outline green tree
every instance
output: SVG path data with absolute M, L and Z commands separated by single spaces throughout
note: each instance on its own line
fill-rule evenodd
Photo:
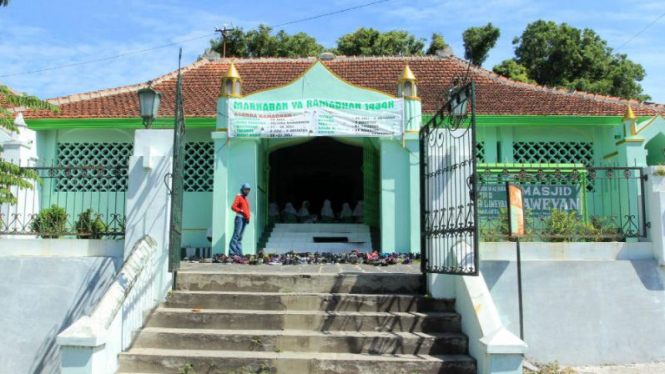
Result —
M 9 4 L 10 0 L 0 0 L 0 6 L 7 6 Z
M 442 35 L 437 33 L 433 33 L 432 36 L 432 40 L 431 38 L 430 44 L 426 52 L 427 55 L 434 55 L 438 52 L 443 50 L 448 47 L 449 47 L 448 43 L 445 41 Z
M 340 54 L 352 56 L 367 55 L 422 55 L 425 46 L 424 39 L 418 39 L 407 31 L 397 30 L 390 31 L 383 33 L 375 29 L 362 27 L 354 32 L 344 35 L 337 40 L 337 47 L 335 51 Z
M 539 20 L 528 25 L 522 35 L 512 41 L 516 45 L 514 61 L 526 69 L 527 77 L 539 84 L 585 91 L 593 93 L 622 97 L 628 99 L 649 100 L 649 96 L 644 94 L 640 83 L 647 74 L 642 66 L 628 59 L 625 54 L 615 54 L 605 41 L 592 30 L 588 29 L 580 30 L 565 23 L 560 24 L 550 21 Z M 495 67 L 495 72 L 502 74 L 523 73 L 513 65 L 507 65 L 505 61 L 500 65 Z M 513 78 L 512 74 L 506 77 Z
M 7 107 L 22 107 L 34 110 L 47 110 L 59 112 L 57 107 L 47 102 L 42 101 L 36 97 L 16 93 L 5 86 L 0 84 L 0 127 L 10 132 L 19 132 L 18 128 L 14 125 L 13 114 Z M 28 189 L 33 187 L 31 182 L 38 179 L 37 174 L 33 171 L 24 169 L 4 160 L 0 160 L 0 203 L 16 203 L 16 198 L 11 191 L 11 187 L 15 186 Z M 2 147 L 0 147 L 0 152 L 2 152 Z
M 500 30 L 492 25 L 490 22 L 485 27 L 472 27 L 463 32 L 463 39 L 465 51 L 465 58 L 475 65 L 480 66 L 484 63 L 488 56 L 491 49 L 495 46 L 496 42 L 500 36 Z
M 529 78 L 527 70 L 524 66 L 512 59 L 506 59 L 501 64 L 494 66 L 493 71 L 497 74 L 507 77 L 517 81 L 524 82 L 535 83 Z
M 237 28 L 227 32 L 226 43 L 226 57 L 297 57 L 314 56 L 319 54 L 324 50 L 323 46 L 317 43 L 315 38 L 301 32 L 294 35 L 291 35 L 282 30 L 275 35 L 272 34 L 273 29 L 265 25 L 260 25 L 257 29 L 250 30 L 245 32 L 242 28 Z M 223 41 L 221 37 L 211 41 L 211 47 L 215 51 L 223 55 Z

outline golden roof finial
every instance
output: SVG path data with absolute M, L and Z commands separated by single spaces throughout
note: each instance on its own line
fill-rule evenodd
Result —
M 235 66 L 234 63 L 231 63 L 224 77 L 225 78 L 232 78 L 242 80 L 242 79 Z
M 417 80 L 414 74 L 410 68 L 408 64 L 406 64 L 402 74 L 399 80 L 400 82 L 405 81 L 417 81 Z
M 635 121 L 637 118 L 634 113 L 631 107 L 632 106 L 627 105 L 626 111 L 624 116 L 623 121 Z

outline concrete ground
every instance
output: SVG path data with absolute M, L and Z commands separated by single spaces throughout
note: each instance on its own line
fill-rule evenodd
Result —
M 598 366 L 588 366 L 572 367 L 578 374 L 665 374 L 665 362 L 657 362 L 659 363 L 637 364 L 618 365 Z
M 268 264 L 256 265 L 225 264 L 215 263 L 196 263 L 182 262 L 180 271 L 210 272 L 210 273 L 221 272 L 229 273 L 234 272 L 249 274 L 255 273 L 258 274 L 277 273 L 282 274 L 327 274 L 350 273 L 399 273 L 420 274 L 420 264 L 414 264 L 404 265 L 400 264 L 387 266 L 359 265 L 347 264 L 328 264 L 306 265 L 266 265 Z
M 55 374 L 60 372 L 60 350 L 55 341 L 56 335 L 68 327 L 79 318 L 90 313 L 112 281 L 123 258 L 79 257 L 49 257 L 27 256 L 8 257 L 0 256 L 0 322 L 0 373 Z

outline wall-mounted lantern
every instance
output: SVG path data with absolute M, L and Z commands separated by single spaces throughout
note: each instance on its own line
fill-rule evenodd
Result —
M 151 82 L 149 82 L 147 87 L 138 90 L 138 94 L 140 107 L 140 115 L 143 120 L 143 124 L 147 129 L 151 128 L 152 124 L 157 117 L 160 103 L 161 99 L 161 93 L 155 90 L 151 86 Z

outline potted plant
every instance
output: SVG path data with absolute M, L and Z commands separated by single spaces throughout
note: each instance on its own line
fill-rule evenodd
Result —
M 96 214 L 93 209 L 88 209 L 80 214 L 79 215 L 79 219 L 76 221 L 75 226 L 77 233 L 77 238 L 82 239 L 101 239 L 103 234 L 106 232 L 106 226 L 102 220 L 101 221 L 100 215 Z
M 49 208 L 45 208 L 38 213 L 30 224 L 30 230 L 44 238 L 58 238 L 66 231 L 67 215 L 66 211 L 62 208 L 54 204 Z

